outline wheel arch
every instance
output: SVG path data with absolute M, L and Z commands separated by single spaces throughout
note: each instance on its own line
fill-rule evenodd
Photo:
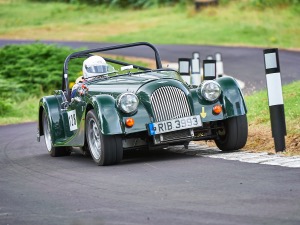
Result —
M 58 99 L 54 96 L 48 96 L 41 98 L 39 102 L 38 123 L 38 141 L 40 137 L 44 135 L 42 117 L 44 111 L 49 119 L 49 123 L 52 140 L 54 145 L 55 145 L 57 139 L 64 137 L 64 133 L 63 122 L 60 113 L 60 105 Z
M 237 82 L 234 78 L 230 77 L 223 77 L 216 80 L 219 84 L 221 87 L 222 91 L 221 100 L 223 104 L 224 108 L 224 113 L 225 118 L 229 118 L 231 117 L 244 115 L 247 113 L 247 109 L 245 101 L 241 90 Z
M 124 127 L 123 129 L 122 127 L 121 118 L 118 112 L 118 111 L 115 100 L 111 95 L 96 95 L 98 96 L 93 96 L 87 106 L 86 110 L 86 114 L 92 109 L 94 109 L 99 120 L 101 132 L 106 135 L 123 134 Z

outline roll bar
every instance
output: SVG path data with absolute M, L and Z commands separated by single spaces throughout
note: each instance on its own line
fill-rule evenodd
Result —
M 157 69 L 161 69 L 162 65 L 160 55 L 156 47 L 153 45 L 147 42 L 137 42 L 135 43 L 123 44 L 106 47 L 99 48 L 80 51 L 72 53 L 66 57 L 64 63 L 62 81 L 62 91 L 66 91 L 66 97 L 69 102 L 71 101 L 71 95 L 69 87 L 68 72 L 68 68 L 69 62 L 71 59 L 80 58 L 86 58 L 92 55 L 91 54 L 91 53 L 102 52 L 114 50 L 127 48 L 139 46 L 145 46 L 149 47 L 154 51 Z M 107 58 L 103 58 L 109 62 L 116 63 L 117 63 L 121 65 L 132 65 L 132 64 L 127 63 L 120 61 Z M 143 66 L 134 65 L 132 66 L 135 68 L 145 70 L 149 70 L 149 68 L 141 67 Z

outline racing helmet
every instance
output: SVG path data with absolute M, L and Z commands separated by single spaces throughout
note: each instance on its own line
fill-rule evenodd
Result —
M 83 70 L 83 75 L 84 79 L 87 79 L 96 76 L 104 74 L 108 72 L 108 65 L 105 60 L 101 57 L 97 55 L 95 55 L 86 59 L 83 63 L 83 67 L 82 72 Z

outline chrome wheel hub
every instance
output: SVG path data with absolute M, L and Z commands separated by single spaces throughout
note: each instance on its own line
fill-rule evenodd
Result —
M 91 152 L 93 156 L 96 160 L 99 160 L 101 156 L 101 147 L 100 132 L 98 126 L 96 122 L 93 118 L 91 118 L 88 124 L 88 138 Z
M 45 140 L 46 146 L 48 151 L 50 152 L 52 147 L 52 142 L 50 132 L 50 128 L 48 120 L 46 115 L 44 115 L 43 123 L 44 133 Z

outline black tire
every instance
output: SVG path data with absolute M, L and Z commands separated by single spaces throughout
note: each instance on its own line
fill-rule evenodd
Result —
M 52 157 L 69 156 L 71 153 L 71 147 L 54 147 L 53 144 L 50 129 L 50 122 L 46 113 L 44 110 L 42 116 L 43 128 L 44 136 L 47 149 L 49 153 Z
M 94 110 L 90 110 L 86 116 L 86 137 L 89 149 L 93 159 L 96 164 L 101 166 L 106 165 L 110 165 L 118 163 L 122 160 L 123 156 L 122 139 L 119 135 L 105 135 L 101 133 L 99 120 L 96 115 Z
M 244 147 L 247 141 L 248 133 L 248 126 L 246 114 L 241 116 L 229 118 L 223 121 L 223 123 L 224 129 L 222 129 L 217 132 L 218 136 L 218 138 L 214 140 L 216 144 L 220 150 L 225 151 L 231 151 L 240 149 Z

